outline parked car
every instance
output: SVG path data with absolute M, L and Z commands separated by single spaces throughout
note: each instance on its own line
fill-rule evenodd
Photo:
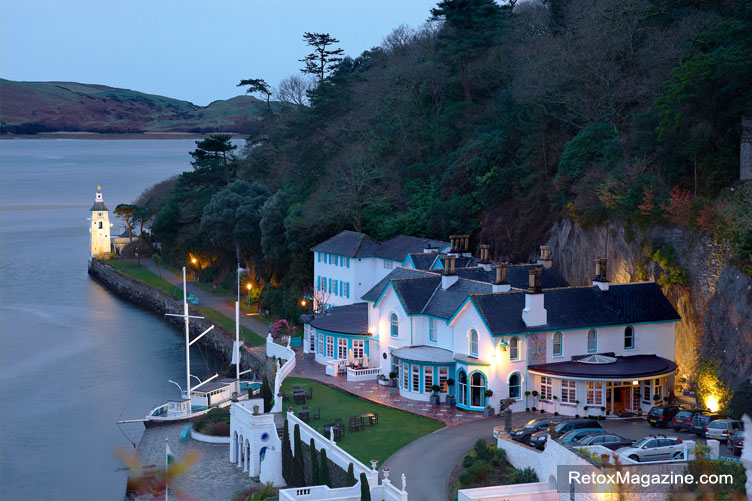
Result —
M 744 429 L 737 429 L 734 433 L 729 439 L 728 443 L 734 456 L 740 456 L 743 448 L 744 442 Z
M 617 455 L 625 457 L 638 462 L 660 461 L 680 458 L 684 452 L 684 446 L 681 440 L 675 437 L 655 436 L 649 436 L 638 441 L 631 446 L 618 449 L 615 451 Z
M 695 415 L 692 419 L 691 426 L 689 430 L 691 432 L 701 436 L 704 436 L 710 422 L 719 419 L 723 419 L 727 416 L 721 414 L 717 414 L 710 412 L 703 412 Z
M 708 439 L 715 439 L 727 444 L 729 436 L 737 431 L 737 430 L 742 429 L 742 422 L 737 420 L 727 419 L 722 419 L 718 420 L 715 420 L 709 423 L 704 436 Z
M 572 444 L 577 442 L 581 439 L 587 436 L 600 434 L 604 434 L 607 432 L 601 428 L 584 428 L 580 429 L 577 429 L 567 432 L 558 439 L 565 444 Z
M 601 429 L 602 427 L 598 421 L 590 419 L 573 419 L 569 420 L 563 421 L 556 425 L 555 431 L 557 436 L 561 437 L 565 433 L 577 429 Z M 532 435 L 529 444 L 543 451 L 548 438 L 548 431 L 540 431 Z
M 552 418 L 543 418 L 531 420 L 522 427 L 514 429 L 510 433 L 510 437 L 514 440 L 522 443 L 529 444 L 530 438 L 534 433 L 548 429 L 550 423 L 558 423 L 564 420 L 559 417 L 554 417 Z
M 654 427 L 658 426 L 665 427 L 670 423 L 672 418 L 680 411 L 684 408 L 677 405 L 666 405 L 668 406 L 656 407 L 651 408 L 647 416 L 647 420 L 650 425 Z
M 671 420 L 670 426 L 676 431 L 689 431 L 691 424 L 692 418 L 697 414 L 705 412 L 710 412 L 706 409 L 683 409 L 676 414 Z
M 634 440 L 624 438 L 614 434 L 602 433 L 604 434 L 590 434 L 580 439 L 575 445 L 578 446 L 601 445 L 612 450 L 617 450 L 617 449 L 631 446 L 634 442 Z

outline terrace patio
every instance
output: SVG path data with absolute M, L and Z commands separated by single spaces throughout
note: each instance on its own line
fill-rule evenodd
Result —
M 441 421 L 448 426 L 452 426 L 471 421 L 484 418 L 483 413 L 462 410 L 445 404 L 433 405 L 428 402 L 410 400 L 398 395 L 391 395 L 387 386 L 379 385 L 376 380 L 358 381 L 347 381 L 346 375 L 336 376 L 327 376 L 325 367 L 315 362 L 313 354 L 304 354 L 296 349 L 297 365 L 289 376 L 310 379 L 335 387 L 362 399 L 371 401 L 389 407 L 402 410 Z

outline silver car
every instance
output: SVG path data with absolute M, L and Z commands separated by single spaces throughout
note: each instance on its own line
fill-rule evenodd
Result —
M 660 461 L 678 459 L 682 457 L 684 452 L 684 445 L 681 440 L 675 437 L 655 436 L 649 436 L 638 441 L 631 446 L 622 448 L 615 451 L 617 455 L 628 458 L 637 462 L 641 462 Z
M 737 420 L 725 419 L 719 419 L 709 423 L 704 436 L 708 439 L 715 439 L 721 441 L 719 442 L 727 443 L 729 436 L 733 435 L 738 429 L 742 429 L 742 422 Z

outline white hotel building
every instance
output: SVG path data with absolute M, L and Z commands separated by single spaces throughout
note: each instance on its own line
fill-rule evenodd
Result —
M 451 249 L 446 243 L 401 236 L 381 244 L 360 233 L 344 232 L 313 248 L 316 287 L 327 292 L 326 303 L 332 306 L 323 314 L 306 317 L 304 349 L 322 363 L 344 358 L 367 359 L 370 367 L 379 367 L 381 374 L 397 373 L 400 395 L 413 400 L 429 400 L 432 385 L 439 385 L 443 396 L 454 395 L 458 408 L 481 411 L 488 405 L 498 410 L 502 399 L 512 399 L 514 412 L 533 407 L 566 415 L 602 415 L 650 409 L 655 398 L 663 399 L 674 385 L 674 324 L 681 319 L 654 282 L 609 284 L 605 260 L 599 260 L 592 286 L 572 287 L 553 269 L 545 246 L 537 264 L 511 265 L 490 263 L 488 246 L 481 246 L 479 258 L 469 255 L 466 236 L 452 237 Z

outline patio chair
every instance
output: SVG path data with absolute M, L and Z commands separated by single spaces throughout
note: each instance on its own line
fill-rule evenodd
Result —
M 281 397 L 283 401 L 288 400 L 290 399 L 290 395 L 287 393 L 283 391 L 281 391 L 278 396 L 280 396 Z
M 294 395 L 294 402 L 297 404 L 304 404 L 305 402 L 305 396 L 303 395 L 298 394 Z
M 306 393 L 307 398 L 312 399 L 313 389 L 310 385 L 309 388 L 307 392 Z
M 358 431 L 361 429 L 362 425 L 358 417 L 353 416 L 349 418 L 349 431 Z
M 370 418 L 371 424 L 374 425 L 378 424 L 378 412 L 374 412 L 374 416 Z
M 316 408 L 318 409 L 313 413 L 313 419 L 316 420 L 320 420 L 320 408 Z

